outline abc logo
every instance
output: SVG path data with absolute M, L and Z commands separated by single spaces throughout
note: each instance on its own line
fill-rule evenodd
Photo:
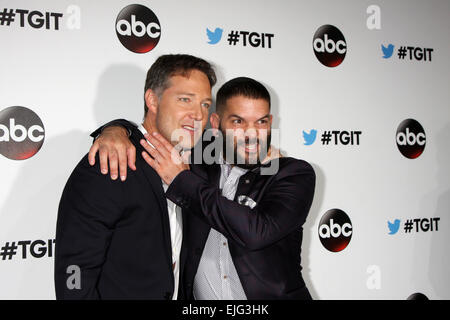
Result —
M 396 140 L 397 146 L 402 155 L 410 159 L 414 159 L 420 156 L 423 152 L 425 148 L 426 140 L 426 136 L 423 128 L 419 122 L 413 119 L 407 119 L 401 122 L 397 130 L 396 136 Z
M 122 9 L 118 15 L 116 21 L 116 33 L 120 42 L 129 50 L 136 53 L 145 53 L 150 51 L 158 44 L 161 34 L 161 30 L 159 21 L 155 14 L 148 8 L 144 6 L 136 4 L 129 5 Z
M 39 151 L 43 144 L 45 136 L 45 130 L 42 122 L 38 115 L 28 108 L 17 106 L 4 109 L 0 113 L 0 153 L 7 158 L 15 160 L 23 160 L 31 157 Z
M 326 249 L 333 252 L 337 252 L 341 251 L 346 248 L 350 241 L 352 236 L 353 231 L 351 222 L 347 214 L 343 211 L 339 209 L 332 209 L 327 211 L 321 219 L 319 225 L 319 237 L 322 244 Z
M 339 29 L 334 26 L 330 25 L 323 25 L 318 29 L 314 35 L 313 42 L 313 46 L 314 52 L 318 60 L 324 65 L 328 67 L 335 67 L 341 64 L 345 57 L 347 51 L 347 47 L 345 39 L 343 35 Z

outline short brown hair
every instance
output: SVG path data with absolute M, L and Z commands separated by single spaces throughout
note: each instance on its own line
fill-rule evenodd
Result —
M 153 90 L 159 97 L 164 90 L 168 88 L 169 84 L 169 78 L 176 75 L 188 76 L 190 71 L 195 70 L 203 72 L 207 77 L 212 88 L 217 81 L 215 72 L 210 63 L 200 58 L 186 54 L 169 54 L 160 56 L 153 64 L 148 71 L 147 74 L 144 93 L 149 89 Z M 148 107 L 144 102 L 144 116 L 148 113 Z

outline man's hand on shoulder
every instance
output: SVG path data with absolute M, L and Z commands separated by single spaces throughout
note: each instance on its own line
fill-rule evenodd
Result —
M 88 157 L 90 165 L 95 165 L 95 158 L 97 151 L 99 154 L 101 174 L 108 174 L 108 162 L 111 179 L 116 180 L 119 176 L 122 181 L 126 181 L 127 171 L 127 164 L 132 170 L 136 170 L 135 162 L 136 158 L 136 149 L 129 139 L 127 130 L 120 126 L 113 126 L 109 127 L 106 127 L 94 142 L 89 151 Z
M 284 157 L 284 156 L 281 152 L 281 150 L 271 145 L 266 156 L 263 160 L 262 163 L 265 163 L 270 162 L 270 161 L 275 159 Z

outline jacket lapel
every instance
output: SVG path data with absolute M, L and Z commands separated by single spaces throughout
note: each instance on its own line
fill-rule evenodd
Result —
M 143 168 L 145 173 L 146 177 L 151 185 L 152 192 L 154 193 L 158 201 L 160 211 L 164 238 L 164 244 L 167 254 L 167 261 L 172 271 L 172 252 L 170 230 L 170 225 L 168 213 L 167 199 L 166 199 L 163 188 L 161 179 L 157 173 L 150 166 L 145 163 Z
M 212 184 L 217 187 L 219 187 L 220 181 L 221 172 L 221 168 L 219 164 L 212 164 L 214 165 L 205 166 L 207 171 L 208 179 L 208 181 Z
M 168 209 L 167 200 L 163 188 L 161 179 L 154 169 L 143 160 L 142 163 L 142 168 L 143 172 L 151 187 L 151 189 L 155 196 L 158 202 L 159 209 L 160 209 L 163 232 L 163 244 L 165 247 L 165 251 L 167 254 L 167 262 L 169 266 L 170 270 L 172 270 L 172 249 L 171 244 L 170 225 L 168 213 Z M 142 133 L 138 129 L 133 133 L 137 134 L 131 136 L 133 142 L 136 148 L 137 157 L 141 157 L 142 151 L 145 151 L 143 147 L 139 144 L 140 139 L 145 139 Z

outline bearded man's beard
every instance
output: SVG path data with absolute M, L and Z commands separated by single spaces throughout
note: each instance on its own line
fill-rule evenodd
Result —
M 227 139 L 226 131 L 219 126 L 219 129 L 222 134 L 223 140 L 223 150 L 224 159 L 229 163 L 237 166 L 244 169 L 252 169 L 261 166 L 261 162 L 266 158 L 270 145 L 271 141 L 271 133 L 269 130 L 266 141 L 257 137 L 250 137 L 246 136 L 244 139 L 240 139 L 235 143 L 235 138 L 231 136 Z M 253 145 L 256 144 L 257 152 L 256 159 L 253 157 L 246 159 L 241 155 L 237 152 L 238 148 L 244 149 L 246 145 Z

